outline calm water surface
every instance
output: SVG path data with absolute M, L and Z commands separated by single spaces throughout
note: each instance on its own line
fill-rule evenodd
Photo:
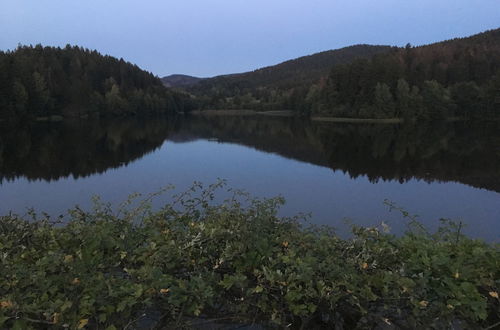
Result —
M 173 183 L 179 191 L 187 188 L 195 181 L 214 183 L 219 178 L 227 179 L 229 187 L 244 189 L 258 197 L 284 196 L 287 201 L 281 212 L 284 216 L 310 212 L 314 223 L 334 225 L 341 232 L 347 231 L 346 218 L 357 224 L 376 225 L 383 221 L 388 222 L 396 233 L 404 231 L 405 222 L 397 212 L 390 212 L 383 200 L 388 199 L 414 214 L 430 227 L 436 227 L 441 217 L 467 222 L 467 234 L 491 241 L 500 242 L 500 127 L 498 123 L 488 124 L 444 123 L 433 125 L 376 125 L 312 123 L 287 118 L 225 117 L 213 118 L 79 121 L 17 125 L 0 124 L 0 215 L 12 211 L 23 215 L 30 206 L 54 216 L 61 214 L 74 205 L 90 208 L 90 196 L 98 194 L 105 200 L 117 204 L 133 192 L 149 193 Z

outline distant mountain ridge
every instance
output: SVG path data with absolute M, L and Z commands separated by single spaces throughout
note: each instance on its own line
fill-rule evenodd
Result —
M 167 76 L 161 78 L 161 80 L 166 87 L 172 87 L 170 88 L 180 87 L 184 87 L 193 85 L 204 79 L 205 78 L 200 78 L 192 76 L 180 74 L 175 74 Z
M 233 85 L 239 88 L 256 87 L 278 86 L 282 88 L 288 88 L 306 83 L 313 83 L 323 76 L 327 76 L 331 68 L 336 65 L 348 63 L 357 58 L 368 58 L 374 55 L 389 51 L 392 47 L 386 46 L 360 44 L 339 49 L 325 51 L 290 60 L 274 65 L 265 67 L 247 72 L 216 76 L 212 78 L 205 79 L 198 84 L 193 85 L 193 91 L 201 91 L 222 85 L 226 88 L 231 88 Z
M 300 80 L 302 84 L 304 79 L 313 82 L 322 77 L 328 75 L 329 71 L 334 65 L 348 63 L 356 58 L 361 58 L 370 57 L 376 54 L 388 51 L 393 47 L 387 46 L 360 44 L 339 49 L 324 51 L 289 60 L 275 65 L 268 66 L 251 71 L 246 72 L 221 75 L 208 78 L 201 78 L 180 74 L 175 74 L 160 78 L 166 87 L 182 87 L 190 89 L 194 86 L 195 90 L 208 88 L 219 83 L 241 84 L 246 85 L 248 84 L 261 86 L 278 84 L 283 86 L 294 85 L 293 81 Z

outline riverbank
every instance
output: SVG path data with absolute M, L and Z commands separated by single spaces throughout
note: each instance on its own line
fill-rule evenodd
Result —
M 46 220 L 25 220 L 12 215 L 1 217 L 0 244 L 2 270 L 0 282 L 0 328 L 26 328 L 51 325 L 72 328 L 102 328 L 113 329 L 136 326 L 147 318 L 159 327 L 178 328 L 191 325 L 189 319 L 223 320 L 241 324 L 260 324 L 264 326 L 299 328 L 374 328 L 390 325 L 396 328 L 447 328 L 458 322 L 464 328 L 488 328 L 500 321 L 499 303 L 500 251 L 497 246 L 463 237 L 460 225 L 446 224 L 438 233 L 430 233 L 412 217 L 404 214 L 408 218 L 409 232 L 399 237 L 388 234 L 384 224 L 379 228 L 353 227 L 353 238 L 342 239 L 330 228 L 303 227 L 299 218 L 281 218 L 276 216 L 277 209 L 283 202 L 280 198 L 259 200 L 251 199 L 242 206 L 240 194 L 217 206 L 211 203 L 214 191 L 220 185 L 214 185 L 205 190 L 196 185 L 188 194 L 181 194 L 177 203 L 167 205 L 156 213 L 150 211 L 147 201 L 135 209 L 114 212 L 104 204 L 97 204 L 93 213 L 74 208 L 63 227 Z

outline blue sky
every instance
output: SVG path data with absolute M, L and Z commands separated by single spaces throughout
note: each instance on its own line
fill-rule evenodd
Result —
M 474 34 L 489 29 L 500 27 L 500 0 L 320 0 L 168 0 L 82 0 L 78 1 L 58 0 L 0 0 L 0 50 L 14 49 L 18 43 L 63 46 L 69 43 L 83 46 L 130 61 L 160 76 L 176 73 L 190 74 L 203 77 L 251 70 L 301 56 L 325 50 L 338 48 L 358 43 L 404 45 L 408 42 L 417 45 Z

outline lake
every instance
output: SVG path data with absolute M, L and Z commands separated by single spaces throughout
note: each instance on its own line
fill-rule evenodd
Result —
M 342 235 L 348 231 L 347 219 L 354 224 L 374 226 L 385 220 L 396 234 L 405 230 L 405 221 L 399 212 L 390 211 L 384 200 L 389 200 L 413 214 L 429 227 L 436 228 L 441 217 L 466 222 L 465 232 L 474 237 L 500 242 L 500 123 L 470 123 L 458 122 L 427 124 L 362 124 L 309 122 L 301 119 L 254 116 L 236 117 L 197 117 L 168 119 L 163 118 L 66 121 L 55 123 L 0 124 L 0 215 L 11 211 L 24 215 L 30 206 L 56 217 L 76 205 L 88 210 L 91 205 L 91 196 L 97 194 L 115 206 L 133 192 L 152 193 L 172 183 L 178 192 L 190 187 L 193 182 L 214 183 L 219 178 L 226 179 L 229 187 L 243 189 L 258 197 L 284 196 L 287 202 L 281 211 L 282 216 L 310 212 L 312 223 L 334 225 Z M 170 199 L 166 194 L 156 205 Z

